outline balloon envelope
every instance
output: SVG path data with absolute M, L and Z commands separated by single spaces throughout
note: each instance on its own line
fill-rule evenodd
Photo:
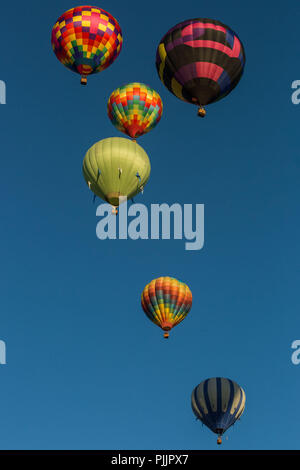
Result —
M 142 293 L 141 300 L 142 308 L 150 320 L 166 332 L 164 336 L 167 338 L 169 336 L 168 331 L 181 322 L 186 317 L 190 310 L 192 305 L 192 294 L 188 286 L 184 283 L 174 278 L 166 276 L 168 277 L 161 277 L 153 280 L 148 284 L 147 284 Z
M 117 129 L 134 139 L 148 132 L 155 127 L 161 118 L 163 108 L 162 101 L 158 93 L 148 86 L 142 83 L 134 82 L 120 87 L 113 91 L 108 101 L 108 116 Z
M 185 21 L 176 25 L 168 31 L 162 39 L 157 49 L 156 65 L 161 81 L 173 94 L 182 100 L 201 106 L 217 101 L 226 96 L 238 83 L 243 73 L 245 62 L 245 55 L 244 48 L 239 38 L 229 27 L 218 21 L 205 18 L 198 18 Z
M 143 190 L 149 178 L 151 169 L 148 156 L 142 147 L 129 139 L 125 138 L 114 137 L 101 140 L 93 145 L 86 153 L 83 163 L 83 175 L 89 187 L 94 193 L 97 196 L 116 207 L 120 204 L 119 198 L 125 196 L 130 199 Z
M 100 8 L 86 5 L 88 6 L 80 6 L 69 10 L 59 17 L 52 30 L 51 42 L 54 51 L 59 61 L 68 68 L 84 76 L 99 72 L 108 67 L 117 57 L 121 50 L 123 40 L 121 29 L 117 21 L 111 14 Z
M 210 429 L 221 436 L 224 432 L 238 420 L 244 411 L 246 398 L 244 390 L 235 382 L 230 379 L 218 377 L 204 380 L 192 391 L 191 403 L 192 409 L 197 418 Z

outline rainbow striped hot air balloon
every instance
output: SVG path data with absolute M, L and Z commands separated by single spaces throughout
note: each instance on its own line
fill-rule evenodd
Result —
M 161 119 L 163 108 L 162 100 L 156 91 L 143 83 L 134 82 L 122 86 L 113 91 L 108 100 L 108 117 L 117 129 L 134 139 L 145 134 L 155 127 Z
M 180 99 L 199 106 L 198 115 L 204 117 L 206 113 L 203 106 L 219 100 L 229 94 L 237 85 L 243 73 L 245 62 L 245 54 L 243 45 L 236 33 L 227 26 L 219 21 L 206 18 L 197 18 L 184 21 L 171 28 L 161 40 L 157 49 L 156 66 L 159 76 L 164 85 L 176 96 Z
M 123 40 L 121 29 L 117 21 L 111 14 L 100 8 L 87 5 L 73 8 L 67 11 L 59 17 L 52 30 L 51 42 L 54 51 L 59 61 L 68 68 L 81 75 L 81 83 L 86 84 L 88 75 L 99 72 L 107 68 L 118 56 L 121 50 Z
M 164 330 L 164 337 L 169 338 L 169 331 L 186 317 L 190 310 L 192 305 L 192 294 L 188 286 L 184 283 L 172 277 L 160 277 L 147 284 L 142 293 L 141 302 L 143 310 L 151 321 Z
M 222 434 L 239 419 L 244 411 L 246 398 L 244 390 L 233 380 L 225 378 L 218 377 L 204 380 L 192 391 L 191 403 L 192 409 L 197 418 L 211 430 L 218 435 L 217 443 L 222 444 Z

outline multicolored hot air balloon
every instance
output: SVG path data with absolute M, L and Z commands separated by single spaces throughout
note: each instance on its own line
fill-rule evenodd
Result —
M 117 208 L 122 201 L 120 198 L 126 196 L 128 200 L 132 198 L 137 194 L 142 192 L 149 178 L 151 169 L 149 159 L 146 153 L 141 146 L 126 138 L 112 137 L 114 138 L 107 138 L 96 143 L 87 151 L 83 163 L 83 175 L 89 187 L 93 193 L 113 206 L 113 213 L 118 213 Z
M 188 286 L 184 283 L 172 277 L 159 277 L 159 278 L 152 280 L 144 289 L 141 296 L 141 302 L 143 310 L 151 321 L 164 330 L 164 337 L 169 338 L 169 331 L 186 317 L 192 306 L 192 294 Z
M 243 73 L 245 62 L 245 55 L 244 48 L 239 38 L 230 28 L 219 21 L 205 18 L 189 19 L 178 24 L 169 30 L 161 40 L 157 50 L 156 65 L 161 81 L 173 94 L 182 100 L 199 106 L 198 115 L 204 117 L 206 113 L 204 106 L 222 99 L 236 87 Z
M 145 134 L 155 127 L 161 118 L 163 109 L 162 100 L 157 92 L 145 84 L 134 82 L 123 86 L 113 91 L 108 101 L 108 115 L 111 121 L 117 129 L 134 139 Z
M 86 84 L 88 75 L 99 72 L 107 68 L 118 56 L 121 50 L 123 40 L 121 29 L 117 21 L 111 14 L 100 8 L 92 6 L 79 6 L 69 10 L 59 17 L 52 30 L 52 34 L 51 41 L 54 52 L 61 63 L 73 71 L 81 75 L 81 83 Z
M 197 418 L 201 420 L 209 429 L 218 435 L 217 443 L 221 445 L 223 433 L 239 419 L 244 411 L 246 398 L 244 390 L 236 383 L 230 379 L 218 377 L 207 379 L 200 383 L 192 392 L 191 403 L 192 409 Z

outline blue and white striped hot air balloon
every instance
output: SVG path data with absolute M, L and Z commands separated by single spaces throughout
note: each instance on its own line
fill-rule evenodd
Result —
M 244 411 L 246 398 L 244 390 L 236 383 L 230 379 L 217 377 L 205 380 L 195 387 L 192 393 L 191 401 L 192 409 L 197 418 L 201 420 L 209 429 L 218 435 L 217 443 L 221 445 L 223 433 L 239 419 Z

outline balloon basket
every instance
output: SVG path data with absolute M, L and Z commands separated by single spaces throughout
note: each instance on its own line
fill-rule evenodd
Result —
M 198 113 L 197 113 L 199 117 L 204 118 L 206 115 L 206 111 L 204 107 L 199 107 L 198 109 Z
M 87 85 L 87 77 L 83 76 L 81 78 L 81 85 Z

